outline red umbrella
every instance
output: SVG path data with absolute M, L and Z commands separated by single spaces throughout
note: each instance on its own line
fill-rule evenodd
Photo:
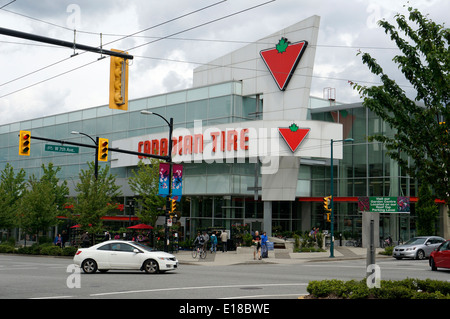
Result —
M 143 224 L 139 224 L 132 226 L 126 228 L 133 229 L 153 229 L 153 227 L 149 225 Z
M 78 228 L 83 227 L 79 224 L 76 224 L 76 225 L 69 227 L 72 228 Z M 92 224 L 89 224 L 89 226 L 92 226 Z

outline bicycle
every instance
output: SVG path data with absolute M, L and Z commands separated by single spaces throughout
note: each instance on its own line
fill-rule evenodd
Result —
M 203 246 L 194 247 L 194 248 L 192 252 L 192 257 L 195 259 L 197 256 L 198 254 L 201 259 L 205 259 L 206 257 L 206 252 L 204 251 Z

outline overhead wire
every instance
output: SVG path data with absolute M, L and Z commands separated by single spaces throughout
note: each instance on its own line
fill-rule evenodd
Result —
M 223 42 L 246 43 L 252 43 L 245 41 L 224 40 L 208 39 L 177 38 L 173 37 L 175 36 L 207 25 L 260 7 L 275 1 L 276 0 L 272 0 L 241 10 L 219 18 L 214 19 L 180 31 L 175 32 L 169 35 L 161 37 L 151 37 L 155 39 L 128 49 L 127 52 L 162 40 L 172 39 L 177 40 L 187 40 L 208 41 Z M 123 36 L 105 44 L 106 46 L 115 42 L 123 40 L 129 37 L 133 37 L 138 34 L 177 20 L 217 5 L 226 1 L 227 0 L 223 0 L 218 2 L 171 19 L 128 35 Z M 1 98 L 5 97 L 37 85 L 77 70 L 97 62 L 96 60 L 66 71 L 46 79 L 40 81 L 25 87 L 1 96 L 0 97 Z M 72 56 L 56 62 L 19 77 L 4 83 L 0 84 L 0 87 L 41 71 L 70 59 Z M 162 60 L 174 62 L 204 65 L 210 65 L 212 64 L 186 61 L 140 56 L 135 56 L 137 57 L 151 59 Z M 319 44 L 315 47 L 332 47 L 351 48 L 386 49 L 394 49 L 396 48 L 367 47 L 359 47 L 328 45 L 321 45 Z M 19 14 L 28 18 L 69 30 L 73 31 L 72 29 L 49 22 L 43 20 L 30 17 L 25 15 Z M 344 79 L 313 76 L 312 77 L 322 78 L 335 80 L 348 81 L 348 79 Z M 374 83 L 367 81 L 356 81 L 354 82 L 370 83 Z M 16 14 L 18 13 L 3 9 L 5 11 Z M 85 33 L 98 34 L 92 32 L 82 31 Z M 140 36 L 144 38 L 149 36 Z
M 221 1 L 214 3 L 179 16 L 165 21 L 161 23 L 152 26 L 136 32 L 135 32 L 130 35 L 135 35 L 139 33 L 147 31 L 163 25 L 183 18 L 198 12 L 205 10 L 222 3 L 228 0 L 221 0 Z M 0 84 L 0 87 L 11 83 L 24 78 L 28 76 L 39 72 L 48 68 L 56 65 L 66 61 L 74 57 L 73 55 L 68 57 L 50 64 L 21 76 L 17 78 L 11 80 Z M 22 89 L 26 89 L 35 85 L 37 85 L 52 79 L 59 76 L 69 73 L 76 70 L 78 68 L 75 68 L 65 72 L 47 79 L 28 86 Z M 127 37 L 125 35 L 124 37 L 108 42 L 103 45 L 108 45 L 124 39 Z M 0 97 L 1 98 L 14 94 L 22 90 L 20 89 L 1 96 Z M 49 24 L 54 24 L 41 20 L 26 16 L 28 18 Z M 78 67 L 81 68 L 92 64 L 91 62 Z M 56 25 L 55 26 L 61 27 L 63 26 Z M 85 51 L 80 54 L 86 53 Z M 4 10 L 9 11 L 10 10 Z

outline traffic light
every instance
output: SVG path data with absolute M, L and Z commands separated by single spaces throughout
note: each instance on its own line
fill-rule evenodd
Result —
M 29 131 L 20 131 L 19 136 L 19 155 L 26 156 L 30 156 L 30 145 L 31 135 Z
M 109 104 L 109 108 L 113 109 L 128 110 L 128 62 L 126 59 L 119 57 L 111 56 L 110 61 L 110 87 Z M 123 51 L 112 49 L 112 51 L 120 52 L 124 53 Z
M 332 214 L 329 212 L 327 213 L 326 214 L 326 222 L 331 222 L 330 215 Z
M 171 203 L 170 212 L 171 213 L 173 214 L 176 210 L 176 201 L 175 199 L 171 199 Z
M 328 196 L 323 198 L 323 206 L 325 210 L 326 211 L 331 212 L 331 196 Z
M 109 143 L 108 139 L 104 138 L 99 138 L 98 147 L 98 160 L 101 161 L 107 161 L 108 159 L 108 143 Z

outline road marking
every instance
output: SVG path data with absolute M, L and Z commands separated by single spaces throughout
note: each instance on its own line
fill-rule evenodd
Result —
M 226 288 L 249 287 L 255 286 L 256 287 L 261 287 L 284 286 L 305 286 L 309 283 L 291 283 L 287 284 L 259 284 L 249 285 L 250 284 L 235 285 L 210 286 L 186 287 L 161 288 L 156 289 L 138 290 L 124 291 L 90 294 L 91 297 L 96 296 L 106 296 L 110 295 L 129 294 L 139 293 L 158 292 L 166 291 L 185 290 L 211 289 Z
M 298 296 L 296 297 L 308 295 L 310 294 L 298 293 L 296 294 L 276 294 L 258 295 L 239 296 L 230 297 L 226 297 L 218 298 L 219 299 L 244 299 L 261 298 L 276 297 L 280 297 L 285 296 L 283 297 L 292 296 Z
M 72 298 L 75 296 L 51 296 L 47 297 L 40 297 L 28 298 L 31 299 L 59 299 L 68 298 Z

